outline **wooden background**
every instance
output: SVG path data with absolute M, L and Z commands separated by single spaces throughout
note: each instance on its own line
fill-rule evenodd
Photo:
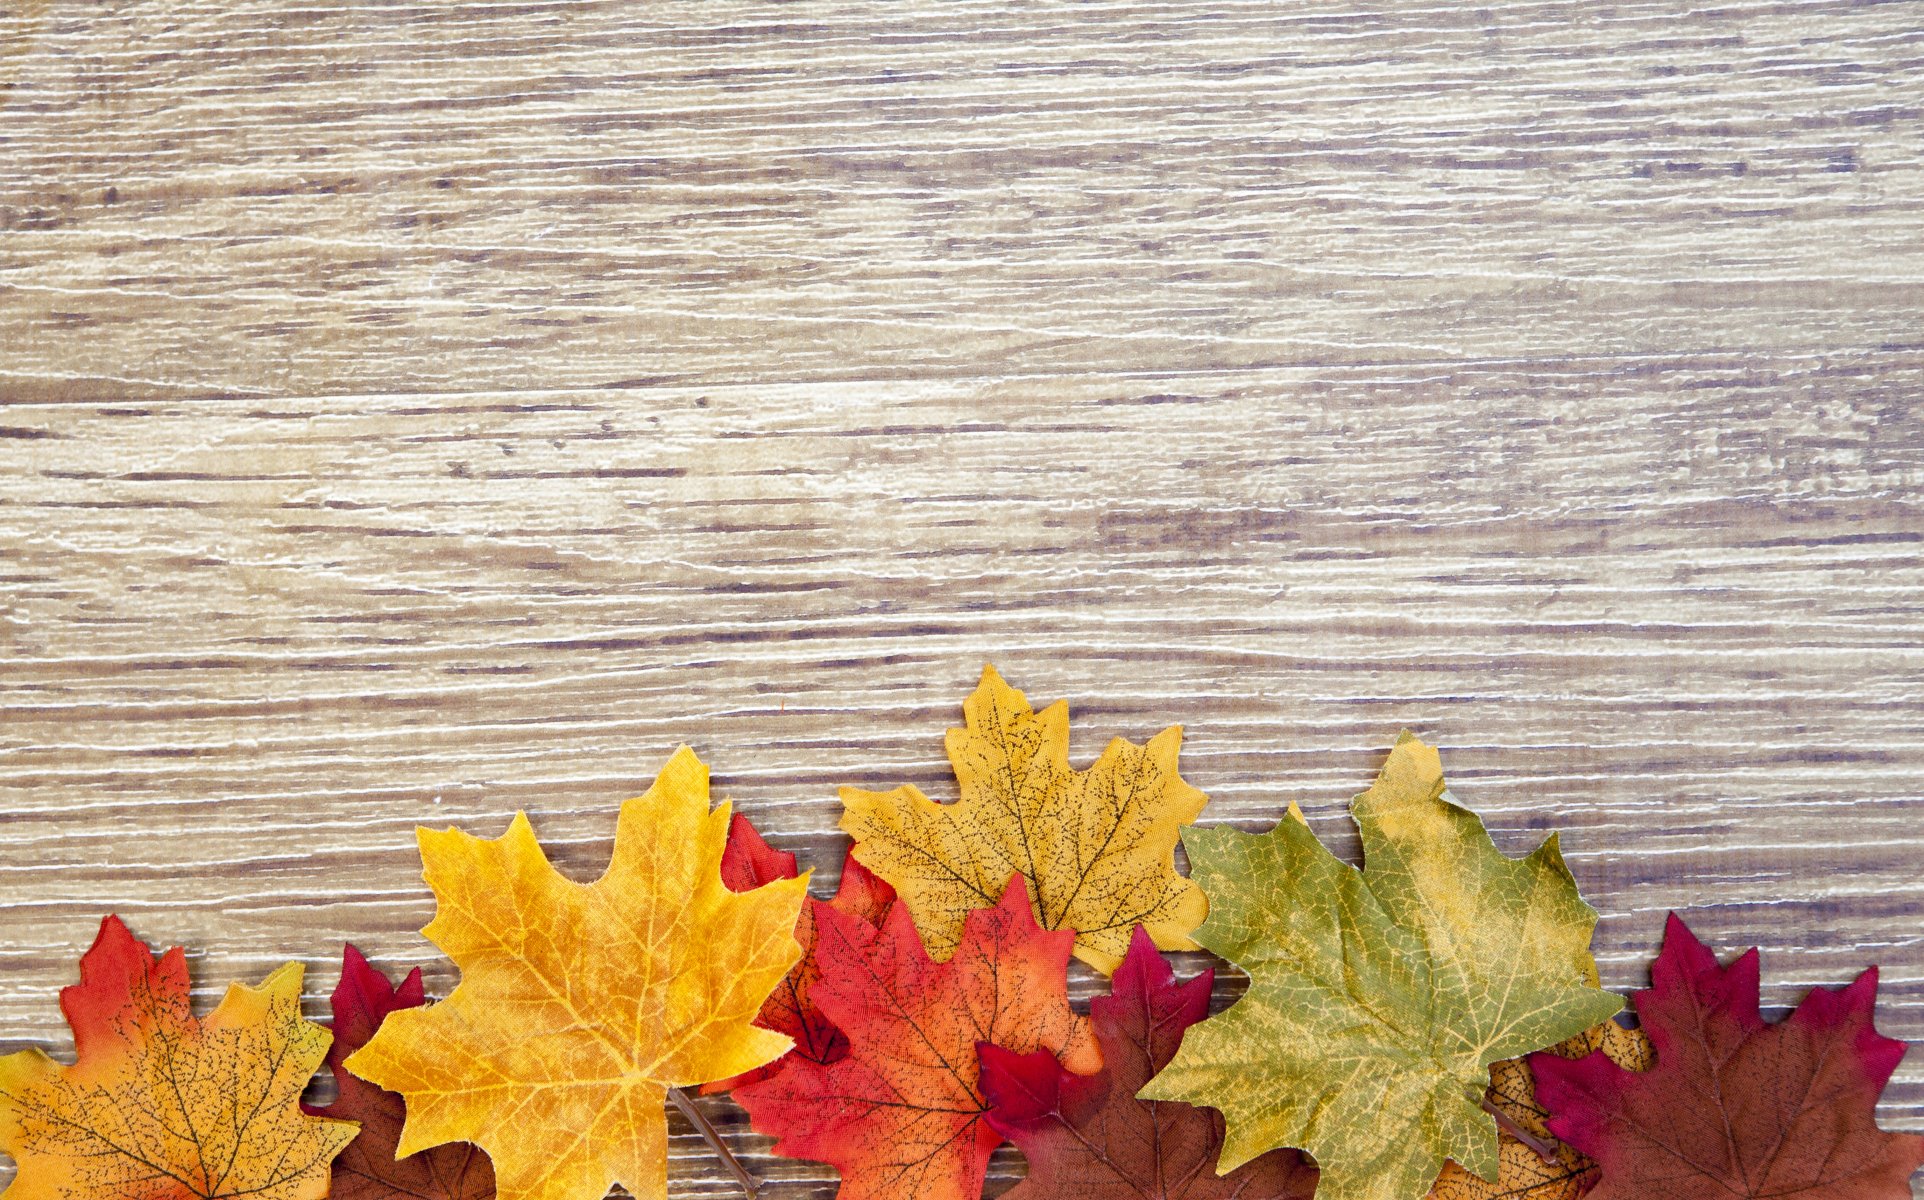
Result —
M 54 997 L 106 911 L 158 944 L 188 944 L 203 999 L 290 956 L 308 962 L 316 1013 L 349 937 L 391 970 L 424 963 L 438 991 L 453 980 L 415 931 L 432 912 L 412 843 L 418 822 L 496 833 L 523 807 L 566 869 L 587 878 L 606 860 L 616 807 L 684 740 L 772 838 L 834 874 L 839 783 L 950 793 L 940 739 L 987 659 L 1039 701 L 1071 700 L 1078 755 L 1182 721 L 1187 776 L 1214 797 L 1207 819 L 1263 827 L 1293 798 L 1347 848 L 1344 811 L 1403 725 L 1441 743 L 1457 789 L 1514 853 L 1555 827 L 1596 907 L 1605 982 L 1638 986 L 1669 908 L 1727 951 L 1759 942 L 1771 1004 L 1881 963 L 1885 1030 L 1924 1040 L 1924 4 L 1734 1 L 1718 5 L 1182 0 L 1027 5 L 608 0 L 0 0 L 0 1050 L 67 1042 Z M 775 1159 L 714 1101 L 778 1196 L 829 1195 L 828 1171 Z M 730 1192 L 677 1116 L 672 1189 L 685 1196 Z M 1890 1126 L 1924 1128 L 1924 1053 L 1911 1054 L 1881 1110 Z

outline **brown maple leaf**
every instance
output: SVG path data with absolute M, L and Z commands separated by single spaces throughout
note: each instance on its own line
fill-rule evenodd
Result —
M 1574 1200 L 1594 1185 L 1597 1175 L 1596 1162 L 1569 1145 L 1555 1140 L 1544 1125 L 1547 1112 L 1536 1099 L 1534 1076 L 1526 1059 L 1509 1059 L 1492 1064 L 1487 1099 L 1515 1129 L 1505 1128 L 1500 1136 L 1498 1176 L 1486 1181 L 1450 1160 L 1431 1191 L 1431 1200 Z M 1652 1056 L 1647 1039 L 1638 1031 L 1607 1021 L 1552 1047 L 1549 1053 L 1572 1060 L 1599 1051 L 1627 1070 L 1646 1070 Z M 1530 1145 L 1517 1136 L 1519 1132 L 1529 1139 Z

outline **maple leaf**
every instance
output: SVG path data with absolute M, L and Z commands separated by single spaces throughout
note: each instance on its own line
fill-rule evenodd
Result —
M 953 953 L 967 912 L 994 904 L 1011 873 L 1023 875 L 1041 928 L 1076 930 L 1075 955 L 1107 975 L 1122 958 L 1133 928 L 1143 924 L 1164 949 L 1196 949 L 1190 935 L 1208 911 L 1203 893 L 1175 870 L 1174 853 L 1181 827 L 1197 819 L 1207 799 L 1177 774 L 1181 727 L 1168 728 L 1141 747 L 1117 737 L 1087 771 L 1072 770 L 1068 760 L 1069 713 L 1061 700 L 1038 713 L 990 667 L 985 667 L 979 686 L 964 704 L 965 727 L 949 730 L 945 745 L 961 791 L 958 803 L 937 805 L 911 784 L 883 794 L 844 787 L 842 828 L 856 839 L 855 856 L 897 889 L 938 961 Z
M 703 1084 L 702 1094 L 715 1094 L 772 1076 L 797 1056 L 823 1065 L 845 1055 L 848 1040 L 811 1000 L 811 992 L 821 973 L 813 953 L 817 938 L 816 908 L 825 903 L 810 897 L 803 905 L 794 931 L 802 956 L 766 1000 L 755 1024 L 791 1037 L 795 1046 L 776 1061 L 737 1077 Z M 772 881 L 797 877 L 796 856 L 770 848 L 745 816 L 734 815 L 720 868 L 722 880 L 733 891 L 747 891 Z M 836 896 L 825 905 L 876 926 L 896 896 L 888 884 L 862 866 L 852 855 L 846 855 Z
M 1316 1157 L 1323 1200 L 1407 1200 L 1424 1195 L 1449 1157 L 1486 1179 L 1497 1176 L 1499 1157 L 1496 1125 L 1479 1109 L 1489 1064 L 1558 1042 L 1611 1016 L 1622 1001 L 1597 989 L 1588 946 L 1596 915 L 1579 897 L 1553 837 L 1521 861 L 1500 854 L 1475 815 L 1452 802 L 1435 749 L 1404 733 L 1372 787 L 1351 803 L 1366 855 L 1360 871 L 1338 861 L 1297 818 L 1257 837 L 1226 829 L 1194 830 L 1185 837 L 1194 874 L 1211 898 L 1211 914 L 1196 939 L 1250 974 L 1250 989 L 1233 1007 L 1190 1030 L 1172 1063 L 1138 1094 L 1147 1099 L 1180 1100 L 1222 1108 L 1229 1125 L 1218 1169 L 1226 1172 L 1275 1147 L 1296 1146 Z
M 402 1097 L 359 1078 L 344 1067 L 345 1059 L 368 1041 L 391 1012 L 419 1007 L 425 1002 L 420 970 L 412 970 L 397 989 L 350 944 L 344 947 L 342 973 L 331 998 L 333 1043 L 326 1058 L 338 1087 L 332 1105 L 307 1110 L 317 1115 L 358 1121 L 361 1133 L 333 1163 L 331 1200 L 392 1200 L 397 1197 L 415 1197 L 421 1200 L 489 1200 L 495 1193 L 493 1170 L 487 1156 L 471 1143 L 449 1143 L 399 1159 L 395 1153 L 406 1115 Z
M 807 878 L 777 881 L 745 894 L 724 887 L 718 871 L 730 818 L 726 802 L 710 811 L 707 767 L 683 746 L 644 795 L 621 805 L 611 865 L 593 885 L 570 882 L 549 865 L 524 814 L 497 840 L 482 840 L 455 830 L 417 830 L 427 881 L 437 897 L 437 914 L 423 932 L 462 969 L 462 979 L 447 999 L 430 1007 L 396 1010 L 345 1064 L 352 1073 L 404 1096 L 408 1113 L 396 1153 L 405 1156 L 451 1141 L 472 1141 L 492 1158 L 499 1194 L 509 1200 L 599 1200 L 616 1180 L 641 1200 L 665 1196 L 667 1131 L 663 1105 L 671 1089 L 744 1073 L 787 1051 L 791 1039 L 750 1023 L 800 953 L 792 933 Z
M 1568 1144 L 1551 1138 L 1544 1122 L 1548 1114 L 1535 1097 L 1534 1077 L 1526 1058 L 1500 1060 L 1492 1065 L 1487 1099 L 1538 1146 L 1527 1145 L 1506 1126 L 1500 1137 L 1500 1165 L 1495 1181 L 1481 1179 L 1452 1161 L 1447 1163 L 1431 1191 L 1431 1200 L 1574 1200 L 1596 1183 L 1597 1163 Z M 1649 1044 L 1641 1033 L 1608 1020 L 1545 1051 L 1562 1058 L 1578 1058 L 1599 1050 L 1627 1070 L 1646 1070 L 1651 1056 Z M 1548 1160 L 1537 1146 L 1549 1150 Z
M 108 916 L 80 963 L 81 983 L 61 990 L 60 1005 L 74 1033 L 77 1061 L 66 1067 L 35 1048 L 0 1058 L 0 1148 L 17 1160 L 18 1175 L 6 1193 L 10 1200 L 87 1200 L 109 1196 L 140 1200 L 315 1200 L 328 1194 L 329 1161 L 356 1136 L 354 1124 L 303 1115 L 298 1099 L 330 1044 L 327 1031 L 300 1016 L 302 967 L 292 962 L 272 972 L 258 989 L 233 983 L 216 1009 L 202 1020 L 192 1014 L 184 952 L 174 947 L 157 961 L 116 916 Z
M 1880 1131 L 1873 1118 L 1878 1097 L 1904 1053 L 1904 1043 L 1877 1034 L 1872 1023 L 1878 973 L 1871 967 L 1844 989 L 1814 989 L 1786 1020 L 1766 1025 L 1759 1013 L 1759 965 L 1755 948 L 1725 968 L 1673 913 L 1652 972 L 1652 986 L 1633 997 L 1642 1028 L 1654 1049 L 1655 1065 L 1641 1074 L 1626 1071 L 1602 1054 L 1571 1061 L 1538 1055 L 1531 1059 L 1550 1130 L 1599 1162 L 1602 1173 L 1593 1200 L 1698 1200 L 1771 1197 L 1780 1200 L 1909 1200 L 1909 1177 L 1924 1161 L 1924 1135 Z
M 1214 972 L 1205 971 L 1181 985 L 1146 933 L 1138 929 L 1113 979 L 1111 994 L 1091 1001 L 1090 1024 L 1104 1064 L 1098 1075 L 1070 1074 L 1047 1050 L 1021 1055 L 988 1043 L 980 1047 L 983 1092 L 991 1102 L 988 1123 L 1018 1146 L 1029 1162 L 1029 1176 L 1005 1195 L 1011 1200 L 1309 1200 L 1318 1174 L 1297 1150 L 1273 1150 L 1221 1177 L 1213 1171 L 1224 1136 L 1221 1113 L 1178 1102 L 1139 1101 L 1134 1094 L 1172 1058 L 1187 1028 L 1207 1016 Z
M 735 1091 L 757 1131 L 777 1138 L 777 1153 L 830 1163 L 842 1172 L 839 1200 L 978 1200 L 991 1151 L 1003 1140 L 983 1118 L 989 1105 L 980 1088 L 976 1043 L 990 1040 L 1022 1054 L 1042 1048 L 1083 1074 L 1099 1068 L 1101 1059 L 1084 1021 L 1068 1007 L 1065 975 L 1074 935 L 1037 927 L 1022 878 L 1016 875 L 995 907 L 968 914 L 956 953 L 945 963 L 935 963 L 927 953 L 905 904 L 892 904 L 880 927 L 826 905 L 817 906 L 819 978 L 811 992 L 815 1004 L 848 1038 L 847 1053 L 826 1065 L 797 1057 L 778 1075 Z

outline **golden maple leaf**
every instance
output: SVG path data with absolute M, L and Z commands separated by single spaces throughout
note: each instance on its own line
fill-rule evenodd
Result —
M 1493 1181 L 1484 1180 L 1449 1160 L 1430 1193 L 1430 1200 L 1575 1200 L 1594 1184 L 1598 1164 L 1569 1145 L 1554 1139 L 1544 1124 L 1549 1113 L 1536 1101 L 1534 1078 L 1526 1058 L 1501 1060 L 1491 1065 L 1491 1083 L 1486 1094 L 1490 1102 L 1519 1127 L 1551 1148 L 1551 1161 L 1506 1130 L 1500 1135 L 1498 1176 Z M 1571 1060 L 1599 1050 L 1627 1070 L 1647 1070 L 1654 1056 L 1646 1035 L 1608 1020 L 1550 1048 L 1548 1052 Z
M 117 918 L 109 916 L 81 962 L 81 983 L 61 991 L 61 1006 L 75 1032 L 76 1063 L 66 1067 L 35 1048 L 0 1058 L 0 1150 L 14 1157 L 20 1172 L 5 1193 L 9 1200 L 89 1200 L 107 1196 L 146 1200 L 318 1200 L 328 1194 L 331 1161 L 356 1136 L 357 1124 L 303 1115 L 298 1099 L 330 1045 L 330 1033 L 300 1016 L 302 966 L 291 962 L 272 972 L 258 989 L 234 983 L 218 1007 L 202 1020 L 192 1015 L 184 953 L 175 947 L 157 961 Z
M 1189 935 L 1208 914 L 1203 891 L 1175 871 L 1174 854 L 1181 828 L 1199 816 L 1207 797 L 1178 776 L 1181 727 L 1169 727 L 1141 747 L 1116 737 L 1089 770 L 1075 771 L 1068 762 L 1069 713 L 1065 701 L 1034 713 L 1021 692 L 1007 685 L 991 665 L 964 706 L 965 727 L 949 730 L 945 745 L 961 790 L 957 804 L 936 804 L 911 784 L 883 794 L 844 787 L 842 828 L 856 839 L 854 857 L 892 885 L 907 904 L 934 960 L 944 961 L 955 951 L 967 912 L 996 904 L 1013 873 L 1025 876 L 1036 921 L 1043 928 L 1076 930 L 1075 955 L 1107 974 L 1123 959 L 1134 927 L 1143 925 L 1162 949 L 1196 949 Z
M 565 879 L 547 862 L 524 814 L 497 840 L 482 840 L 457 831 L 417 830 L 426 880 L 437 896 L 437 914 L 423 932 L 462 969 L 462 980 L 447 999 L 430 1007 L 392 1012 L 369 1043 L 346 1061 L 348 1071 L 405 1097 L 408 1117 L 396 1152 L 402 1157 L 452 1140 L 476 1143 L 491 1156 L 501 1200 L 599 1200 L 616 1181 L 641 1200 L 666 1196 L 666 1091 L 752 1071 L 787 1051 L 791 1038 L 752 1025 L 763 1002 L 800 955 L 793 931 L 807 885 L 807 874 L 737 894 L 724 886 L 718 870 L 730 820 L 727 802 L 710 811 L 707 767 L 683 746 L 644 795 L 622 804 L 611 865 L 596 883 L 584 885 Z

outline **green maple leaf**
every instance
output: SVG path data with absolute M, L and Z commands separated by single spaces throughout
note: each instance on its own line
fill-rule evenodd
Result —
M 1194 938 L 1250 975 L 1250 991 L 1229 1010 L 1189 1030 L 1174 1061 L 1138 1093 L 1142 1099 L 1175 1100 L 1222 1109 L 1228 1132 L 1217 1170 L 1225 1173 L 1275 1147 L 1298 1147 L 1313 1154 L 1322 1171 L 1318 1200 L 1419 1200 L 1449 1158 L 1484 1178 L 1495 1179 L 1499 1162 L 1497 1127 L 1479 1107 L 1491 1063 L 1555 1044 L 1614 1015 L 1623 1001 L 1599 989 L 1589 944 L 1597 913 L 1581 900 L 1552 836 L 1525 859 L 1500 854 L 1476 816 L 1451 801 L 1436 751 L 1405 731 L 1373 786 L 1351 803 L 1367 863 L 1360 871 L 1337 860 L 1297 818 L 1259 836 L 1218 828 L 1184 832 L 1193 875 L 1209 898 L 1211 913 Z

